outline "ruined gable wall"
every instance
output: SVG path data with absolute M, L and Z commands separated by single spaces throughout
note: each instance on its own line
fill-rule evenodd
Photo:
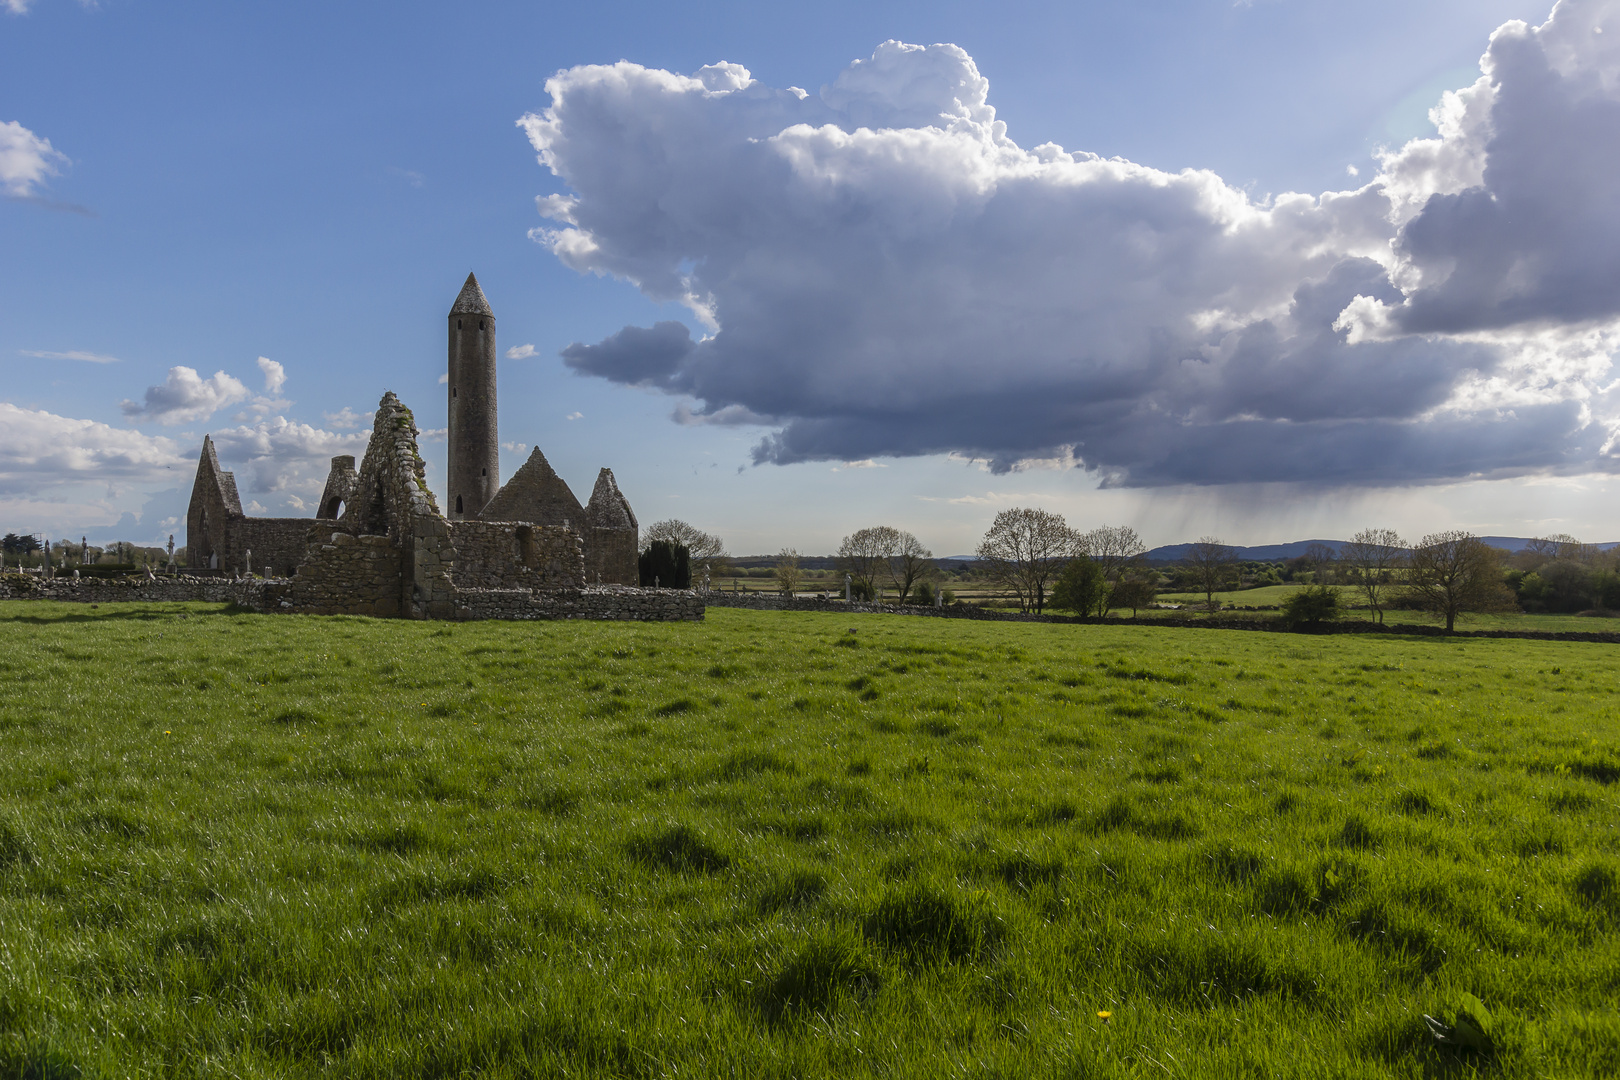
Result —
M 452 576 L 457 589 L 532 589 L 577 588 L 585 583 L 585 561 L 580 538 L 573 530 L 518 522 L 467 520 L 450 522 L 450 539 L 456 554 Z
M 354 500 L 338 523 L 345 531 L 388 538 L 401 555 L 400 614 L 418 618 L 456 618 L 455 589 L 451 573 L 456 558 L 448 526 L 425 482 L 425 464 L 418 451 L 414 416 L 391 391 L 384 395 L 375 414 L 373 431 L 358 477 Z

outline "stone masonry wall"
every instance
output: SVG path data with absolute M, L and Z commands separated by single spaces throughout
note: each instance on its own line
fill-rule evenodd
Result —
M 615 584 L 633 586 L 639 583 L 638 548 L 638 532 L 607 528 L 590 528 L 588 535 L 584 571 L 586 583 Z
M 699 621 L 704 617 L 704 599 L 690 590 L 646 589 L 618 586 L 589 586 L 583 589 L 561 589 L 532 592 L 514 589 L 462 590 L 459 598 L 470 618 L 481 619 L 522 620 L 531 619 L 576 619 L 654 621 Z
M 0 574 L 0 600 L 29 599 L 91 603 L 136 602 L 187 602 L 236 603 L 257 609 L 262 608 L 263 580 L 236 581 L 221 577 L 200 578 L 185 576 L 176 578 L 162 577 L 153 580 L 136 577 L 129 579 L 83 579 L 59 578 L 45 582 L 31 575 Z
M 451 575 L 455 554 L 449 528 L 425 482 L 425 465 L 418 452 L 414 416 L 391 391 L 384 394 L 375 415 L 373 433 L 361 466 L 353 503 L 347 508 L 337 524 L 347 532 L 366 535 L 386 535 L 402 556 L 398 614 L 416 618 L 456 618 L 455 589 Z
M 326 526 L 309 530 L 309 554 L 273 606 L 280 611 L 315 614 L 350 614 L 395 617 L 401 615 L 402 579 L 401 554 L 389 536 L 358 536 Z
M 318 523 L 313 519 L 291 518 L 262 518 L 245 516 L 228 521 L 226 528 L 229 556 L 222 559 L 222 566 L 234 571 L 243 568 L 246 557 L 250 551 L 253 565 L 249 569 L 256 574 L 263 574 L 265 567 L 270 567 L 274 576 L 291 576 L 304 559 L 310 529 Z
M 450 522 L 450 535 L 455 551 L 453 578 L 457 589 L 578 588 L 586 583 L 580 537 L 570 529 L 509 522 L 473 520 Z

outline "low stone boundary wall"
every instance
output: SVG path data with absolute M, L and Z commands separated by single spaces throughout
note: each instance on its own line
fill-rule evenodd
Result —
M 237 581 L 218 577 L 201 578 L 186 576 L 177 578 L 137 579 L 85 579 L 60 578 L 44 581 L 28 576 L 11 574 L 0 578 L 0 599 L 30 599 L 94 603 L 127 602 L 193 602 L 236 603 L 257 609 L 262 609 L 264 584 L 262 580 Z
M 703 619 L 705 608 L 703 598 L 693 591 L 612 586 L 590 586 L 579 590 L 459 590 L 457 601 L 468 619 L 575 619 L 653 621 L 694 621 Z
M 1327 622 L 1315 626 L 1291 625 L 1279 618 L 1163 618 L 1083 617 L 992 611 L 961 603 L 939 608 L 923 605 L 889 605 L 826 599 L 761 594 L 711 592 L 703 597 L 708 606 L 779 611 L 813 611 L 856 614 L 878 613 L 986 621 L 1156 627 L 1175 629 L 1235 630 L 1323 635 L 1346 634 L 1377 634 L 1450 638 L 1495 638 L 1620 644 L 1620 633 L 1595 631 L 1484 630 L 1458 630 L 1449 634 L 1442 627 L 1422 624 L 1378 624 L 1361 621 Z

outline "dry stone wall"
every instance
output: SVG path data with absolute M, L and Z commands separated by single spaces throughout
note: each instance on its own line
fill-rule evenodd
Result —
M 651 621 L 699 621 L 704 617 L 705 607 L 702 597 L 690 590 L 649 589 L 619 586 L 588 586 L 582 589 L 561 589 L 534 591 L 510 589 L 462 590 L 459 598 L 469 618 L 513 620 L 540 619 L 573 619 Z
M 220 577 L 199 578 L 186 576 L 149 579 L 137 576 L 123 579 L 84 579 L 58 578 L 47 581 L 31 575 L 9 573 L 0 576 L 0 600 L 29 599 L 92 603 L 135 602 L 188 602 L 233 603 L 262 610 L 264 581 L 260 580 L 237 581 Z

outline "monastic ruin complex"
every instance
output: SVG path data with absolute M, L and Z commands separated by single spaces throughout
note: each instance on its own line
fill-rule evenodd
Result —
M 694 593 L 637 589 L 638 520 L 608 468 L 601 469 L 589 501 L 583 507 L 537 448 L 506 485 L 499 485 L 494 316 L 474 276 L 470 274 L 449 315 L 448 510 L 443 514 L 426 482 L 413 414 L 390 392 L 382 395 L 365 455 L 357 471 L 353 456 L 335 457 L 314 519 L 257 518 L 244 515 L 232 473 L 221 470 L 211 438 L 205 437 L 187 518 L 187 568 L 265 574 L 264 609 L 325 614 L 347 613 L 420 618 L 695 618 L 704 610 Z

